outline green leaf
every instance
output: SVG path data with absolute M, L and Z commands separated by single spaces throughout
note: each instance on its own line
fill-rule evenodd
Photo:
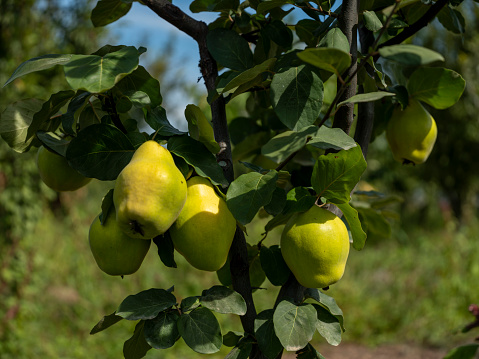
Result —
M 367 208 L 355 207 L 358 212 L 362 228 L 363 228 L 367 235 L 369 237 L 390 238 L 391 234 L 391 227 L 388 221 L 377 211 L 371 208 Z
M 456 34 L 461 34 L 465 33 L 465 20 L 462 14 L 458 11 L 448 6 L 444 6 L 438 14 L 437 17 L 440 23 L 448 30 Z
M 215 157 L 202 143 L 187 136 L 176 136 L 169 139 L 167 146 L 168 150 L 178 156 L 183 158 L 188 164 L 194 167 L 197 174 L 203 177 L 209 178 L 213 184 L 226 186 L 228 184 L 224 176 L 223 171 L 219 164 L 216 161 Z
M 307 49 L 303 51 L 298 53 L 297 56 L 303 61 L 311 65 L 316 67 L 333 73 L 337 76 L 340 77 L 343 72 L 351 65 L 351 59 L 350 54 L 342 50 L 335 48 L 326 48 L 322 47 L 322 48 Z
M 239 332 L 237 332 L 229 331 L 227 334 L 223 335 L 223 345 L 230 347 L 235 347 L 238 343 L 241 338 L 243 338 L 243 333 Z
M 268 0 L 260 2 L 256 9 L 257 13 L 260 14 L 267 12 L 275 8 L 288 4 L 292 4 L 295 3 L 291 0 Z
M 245 315 L 247 308 L 246 303 L 242 296 L 238 293 L 231 289 L 224 286 L 214 286 L 209 289 L 203 292 L 201 297 L 200 302 L 202 306 L 219 313 L 227 314 L 230 313 L 240 315 Z
M 304 293 L 304 298 L 310 298 L 316 301 L 338 319 L 344 332 L 343 321 L 343 313 L 337 304 L 334 298 L 329 296 L 322 292 L 318 289 L 314 288 L 307 288 Z
M 94 93 L 100 93 L 110 89 L 123 77 L 133 72 L 138 66 L 141 52 L 133 46 L 126 46 L 117 51 L 109 53 L 103 56 L 93 55 L 73 55 L 70 61 L 64 65 L 66 80 L 74 90 L 81 89 Z
M 420 68 L 413 72 L 410 77 L 407 84 L 407 89 L 411 97 L 417 100 L 425 102 L 433 107 L 437 109 L 445 109 L 455 104 L 461 96 L 465 88 L 465 80 L 455 71 L 448 69 L 436 67 L 427 67 L 425 68 Z
M 115 85 L 115 89 L 118 89 L 120 92 L 125 93 L 132 91 L 139 91 L 143 92 L 147 94 L 151 102 L 151 108 L 155 108 L 162 104 L 162 99 L 159 81 L 150 75 L 147 71 L 143 66 L 138 66 L 133 72 L 123 78 Z
M 329 30 L 326 34 L 321 40 L 318 45 L 318 47 L 329 48 L 335 48 L 343 51 L 349 55 L 350 49 L 349 43 L 347 38 L 344 34 L 340 29 L 335 27 Z
M 258 245 L 253 245 L 247 244 L 248 251 L 249 269 L 249 273 L 250 281 L 253 291 L 260 287 L 262 285 L 266 278 L 265 272 L 262 268 L 260 258 L 260 253 Z
M 90 126 L 79 132 L 77 137 L 72 140 L 67 150 L 66 157 L 70 165 L 86 177 L 95 178 L 105 181 L 115 180 L 120 172 L 129 162 L 134 153 L 135 149 L 128 137 L 115 127 L 107 124 L 98 124 Z
M 51 117 L 57 114 L 60 109 L 75 95 L 74 91 L 69 90 L 67 91 L 61 91 L 57 93 L 51 95 L 50 99 L 43 103 L 41 110 L 34 114 L 32 122 L 28 129 L 27 136 L 27 140 L 35 136 L 37 131 L 41 129 L 49 131 L 56 131 L 59 124 L 58 117 L 55 122 L 55 120 L 51 120 Z
M 153 238 L 153 242 L 157 245 L 159 258 L 165 266 L 172 268 L 177 268 L 177 265 L 174 259 L 174 246 L 168 230 L 162 235 Z
M 132 337 L 125 342 L 123 348 L 123 354 L 125 359 L 142 359 L 151 348 L 151 346 L 146 342 L 144 334 L 144 327 L 145 321 L 140 321 L 135 327 L 134 333 Z
M 77 131 L 76 126 L 77 120 L 80 114 L 83 113 L 92 95 L 91 93 L 79 90 L 76 94 L 70 101 L 68 105 L 67 112 L 61 115 L 61 121 L 63 130 L 68 134 L 75 135 Z
M 315 47 L 318 43 L 318 38 L 314 35 L 314 31 L 318 28 L 318 24 L 316 21 L 309 19 L 302 19 L 296 24 L 295 29 L 297 35 L 301 41 L 305 42 L 308 47 Z
M 311 181 L 313 187 L 318 195 L 324 197 L 333 203 L 348 203 L 350 200 L 350 194 L 354 187 L 358 182 L 362 174 L 366 168 L 366 164 L 360 147 L 357 146 L 351 149 L 319 156 L 314 166 Z
M 325 357 L 320 354 L 310 343 L 306 347 L 297 353 L 297 359 L 325 359 Z
M 144 336 L 147 343 L 152 347 L 156 349 L 166 349 L 172 347 L 180 337 L 180 335 L 177 326 L 177 322 L 180 316 L 177 311 L 160 312 L 158 316 L 153 319 L 145 321 L 144 328 Z
M 255 335 L 258 341 L 258 345 L 262 352 L 266 357 L 270 359 L 274 359 L 283 351 L 283 347 L 281 343 L 275 333 L 273 319 L 274 309 L 269 309 L 263 311 L 257 315 L 255 319 L 254 324 Z
M 127 3 L 121 0 L 99 0 L 94 9 L 92 10 L 91 19 L 92 22 L 95 27 L 100 27 L 105 26 L 119 19 L 128 13 L 132 6 L 132 3 Z
M 338 319 L 322 306 L 313 303 L 314 308 L 315 308 L 317 313 L 317 317 L 316 328 L 320 335 L 331 345 L 336 346 L 340 344 L 342 331 L 341 326 Z
M 444 358 L 445 359 L 474 359 L 476 354 L 479 347 L 479 344 L 467 344 L 469 345 L 460 346 L 451 350 L 447 354 Z
M 409 44 L 402 44 L 398 45 L 386 46 L 379 49 L 379 53 L 383 58 L 408 66 L 417 66 L 426 65 L 435 62 L 440 61 L 444 62 L 444 57 L 440 54 L 434 51 L 420 46 Z
M 225 358 L 226 359 L 248 359 L 252 349 L 253 343 L 253 339 L 251 338 L 242 338 L 234 348 L 229 352 Z
M 355 95 L 348 99 L 339 103 L 338 102 L 337 108 L 338 108 L 345 104 L 350 103 L 356 103 L 369 102 L 376 101 L 385 97 L 390 96 L 394 96 L 397 94 L 393 93 L 381 91 L 377 92 L 373 92 Z
M 191 12 L 196 13 L 207 11 L 214 12 L 212 11 L 219 12 L 223 10 L 234 10 L 238 8 L 239 4 L 239 0 L 195 0 L 191 3 L 189 8 Z
M 265 174 L 254 172 L 241 175 L 231 183 L 228 189 L 226 197 L 226 201 L 229 209 L 237 220 L 244 225 L 251 222 L 260 208 L 267 204 L 271 201 L 272 195 L 276 187 L 276 182 L 278 178 L 278 173 L 274 170 L 272 170 Z
M 235 91 L 238 87 L 247 83 L 253 80 L 258 76 L 267 71 L 271 70 L 276 62 L 277 58 L 271 58 L 258 65 L 255 66 L 242 72 L 231 80 L 227 84 L 221 91 L 223 93 L 227 93 Z
M 352 238 L 353 238 L 353 249 L 360 250 L 364 247 L 366 239 L 366 233 L 363 231 L 357 210 L 352 207 L 349 203 L 337 203 L 336 205 L 343 213 L 344 217 L 348 223 Z
M 43 101 L 36 99 L 29 99 L 25 100 L 21 100 L 9 105 L 2 113 L 0 119 L 0 135 L 14 151 L 22 153 L 28 151 L 32 144 L 33 138 L 31 137 L 27 140 L 27 135 L 28 129 L 33 119 L 34 114 L 41 110 Z
M 186 344 L 196 352 L 203 354 L 211 354 L 219 351 L 222 345 L 222 337 L 219 323 L 213 313 L 208 308 L 200 307 L 189 313 L 183 313 L 178 321 L 178 329 Z
M 265 211 L 269 214 L 275 216 L 282 212 L 283 209 L 286 203 L 286 193 L 284 189 L 279 187 L 276 187 L 273 193 L 271 201 L 266 205 L 264 207 Z M 264 172 L 266 171 L 262 171 L 260 172 Z
M 365 27 L 369 30 L 373 32 L 376 32 L 383 28 L 383 25 L 374 11 L 364 11 L 363 14 Z
M 312 137 L 312 135 L 318 131 L 317 126 L 308 126 L 298 131 L 286 131 L 272 138 L 262 147 L 261 151 L 263 155 L 278 163 L 282 162 L 290 155 L 298 151 L 305 146 L 308 138 Z
M 296 305 L 288 300 L 283 300 L 278 305 L 275 310 L 273 318 L 275 332 L 283 347 L 288 351 L 296 351 L 305 347 L 312 338 L 316 328 L 317 317 L 315 308 L 310 304 L 304 304 Z
M 311 67 L 305 65 L 301 65 L 297 67 L 292 67 L 285 71 L 275 74 L 270 86 L 270 98 L 275 112 L 283 124 L 292 130 L 300 130 L 314 123 L 320 114 L 323 100 L 323 83 L 318 73 Z
M 22 76 L 30 73 L 44 70 L 48 69 L 57 65 L 63 65 L 69 62 L 73 55 L 71 54 L 66 54 L 62 55 L 58 54 L 50 54 L 37 57 L 33 58 L 26 61 L 19 65 L 15 70 L 12 75 L 3 86 L 4 87 L 12 82 L 16 79 Z
M 321 149 L 348 150 L 352 148 L 357 146 L 357 145 L 353 138 L 346 134 L 342 129 L 336 128 L 330 128 L 325 126 L 321 126 L 313 135 L 308 143 L 308 145 L 316 147 Z
M 235 31 L 221 28 L 216 29 L 208 32 L 207 39 L 207 46 L 210 53 L 217 62 L 223 66 L 232 69 L 230 70 L 242 71 L 246 70 L 254 66 L 253 55 L 249 47 L 248 42 L 237 33 Z
M 55 133 L 51 132 L 37 131 L 37 137 L 43 144 L 45 146 L 64 157 L 66 156 L 66 151 L 71 141 L 61 137 Z
M 207 147 L 209 151 L 215 154 L 219 152 L 220 148 L 217 142 L 215 141 L 213 128 L 202 111 L 198 106 L 192 104 L 188 104 L 186 108 L 184 113 L 188 124 L 188 129 L 190 136 L 196 140 L 201 142 Z
M 272 22 L 268 22 L 266 26 L 262 28 L 261 32 L 262 36 L 265 36 L 278 45 L 284 48 L 291 48 L 293 40 L 293 35 L 290 29 L 280 20 L 273 20 Z
M 278 245 L 274 245 L 269 248 L 263 245 L 260 250 L 260 255 L 261 265 L 268 279 L 273 285 L 277 286 L 281 286 L 285 284 L 291 273 L 290 269 L 286 264 L 282 256 L 281 251 Z
M 109 214 L 110 210 L 111 210 L 115 211 L 114 207 L 113 198 L 113 189 L 112 187 L 103 198 L 102 200 L 101 209 L 102 210 L 99 218 L 102 225 L 105 225 L 106 221 L 106 220 L 109 216 Z
M 147 112 L 146 121 L 151 128 L 160 136 L 168 137 L 178 135 L 185 135 L 186 133 L 177 129 L 171 125 L 167 118 L 166 111 L 163 107 L 157 106 Z
M 287 197 L 286 204 L 281 214 L 276 216 L 266 224 L 265 229 L 267 232 L 279 225 L 285 224 L 294 213 L 306 211 L 313 206 L 316 200 L 316 197 L 312 196 L 306 188 L 302 187 L 295 187 L 288 192 Z
M 195 309 L 201 305 L 200 300 L 200 298 L 196 296 L 191 296 L 193 297 L 188 297 L 183 299 L 181 303 L 180 308 L 183 313 L 186 312 L 190 311 Z
M 116 312 L 116 314 L 128 320 L 151 319 L 157 316 L 161 312 L 171 307 L 176 304 L 176 299 L 173 294 L 163 289 L 157 289 L 153 288 L 151 289 L 145 290 L 134 295 L 130 295 L 123 300 Z
M 115 312 L 109 315 L 105 316 L 94 326 L 90 332 L 90 335 L 92 335 L 102 331 L 108 328 L 122 320 L 123 318 L 119 316 L 117 316 Z

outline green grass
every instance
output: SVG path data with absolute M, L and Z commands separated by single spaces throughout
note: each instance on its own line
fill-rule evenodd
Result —
M 123 321 L 105 331 L 92 336 L 89 332 L 102 316 L 112 313 L 126 296 L 146 289 L 175 287 L 174 293 L 179 300 L 187 296 L 201 294 L 202 290 L 218 283 L 216 274 L 198 271 L 191 268 L 181 256 L 176 255 L 178 269 L 165 268 L 156 254 L 156 245 L 152 246 L 140 270 L 135 274 L 124 278 L 110 277 L 99 270 L 90 252 L 87 236 L 90 223 L 100 210 L 101 199 L 111 185 L 93 182 L 87 191 L 66 195 L 63 199 L 69 208 L 69 215 L 62 220 L 47 212 L 32 234 L 22 240 L 21 262 L 26 266 L 31 265 L 31 274 L 22 291 L 19 314 L 9 324 L 9 333 L 0 344 L 1 359 L 58 358 L 122 358 L 122 343 L 131 336 L 135 323 Z M 346 331 L 342 340 L 374 345 L 384 343 L 408 342 L 417 344 L 450 347 L 452 343 L 467 339 L 464 335 L 454 335 L 454 331 L 471 319 L 466 307 L 479 299 L 474 294 L 479 276 L 479 247 L 475 242 L 479 229 L 475 226 L 464 228 L 442 229 L 436 233 L 424 233 L 418 230 L 406 229 L 410 239 L 402 243 L 393 239 L 368 245 L 360 253 L 352 250 L 344 278 L 328 291 L 344 311 Z M 223 358 L 230 348 L 224 348 L 213 356 L 195 354 L 180 340 L 173 348 L 162 352 L 151 350 L 147 358 Z M 254 294 L 258 312 L 271 307 L 278 290 L 265 283 L 268 290 L 259 290 Z M 239 317 L 217 314 L 224 335 L 229 330 L 240 330 Z M 261 237 L 262 227 L 268 219 L 257 219 L 254 225 L 248 225 L 248 241 L 254 245 Z M 279 228 L 264 241 L 267 246 L 278 242 Z M 14 304 L 14 298 L 5 298 Z M 316 335 L 315 340 L 325 342 Z

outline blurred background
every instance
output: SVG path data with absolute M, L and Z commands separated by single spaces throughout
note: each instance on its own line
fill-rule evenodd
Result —
M 414 41 L 437 50 L 447 57 L 445 66 L 459 72 L 467 80 L 467 87 L 459 103 L 444 111 L 429 109 L 437 123 L 439 136 L 431 156 L 426 163 L 415 167 L 401 165 L 393 161 L 383 133 L 370 146 L 367 169 L 360 190 L 379 192 L 375 198 L 358 193 L 352 200 L 359 206 L 368 232 L 367 246 L 360 252 L 352 251 L 344 278 L 328 291 L 344 311 L 346 331 L 338 348 L 331 347 L 319 336 L 314 336 L 314 343 L 327 358 L 360 358 L 360 351 L 373 352 L 387 347 L 386 357 L 439 358 L 456 345 L 471 342 L 475 336 L 458 332 L 472 318 L 467 309 L 470 303 L 478 303 L 479 255 L 478 191 L 479 187 L 479 124 L 477 114 L 479 103 L 477 54 L 479 50 L 477 7 L 469 0 L 461 5 L 467 32 L 456 34 L 446 30 L 436 20 L 416 36 Z M 123 342 L 131 336 L 135 324 L 123 321 L 104 332 L 91 336 L 89 331 L 103 316 L 112 313 L 126 296 L 152 287 L 165 289 L 175 285 L 175 294 L 179 300 L 219 283 L 216 274 L 196 271 L 177 254 L 178 269 L 165 268 L 156 254 L 156 246 L 152 246 L 143 265 L 137 273 L 123 279 L 106 275 L 97 268 L 88 246 L 88 228 L 100 209 L 102 198 L 113 185 L 95 180 L 77 192 L 58 194 L 43 185 L 36 170 L 34 151 L 19 155 L 0 140 L 0 358 L 121 358 Z M 164 106 L 171 122 L 181 129 L 188 128 L 182 112 L 188 103 L 205 103 L 203 85 L 197 65 L 198 59 L 196 44 L 137 3 L 125 18 L 106 28 L 94 29 L 88 19 L 95 1 L 27 0 L 0 0 L 0 84 L 5 83 L 19 63 L 34 57 L 51 53 L 90 53 L 107 43 L 148 47 L 141 63 L 160 80 Z M 68 87 L 59 68 L 54 68 L 23 77 L 0 89 L 0 112 L 16 100 L 32 97 L 46 100 L 51 93 Z M 193 353 L 181 340 L 167 351 L 149 351 L 147 358 L 190 358 L 208 357 Z M 272 307 L 278 290 L 266 280 L 254 295 L 258 311 Z M 269 217 L 260 214 L 248 227 L 248 243 L 258 243 Z M 218 315 L 223 331 L 240 330 L 240 321 L 232 316 Z M 240 96 L 229 106 L 228 119 L 242 115 L 246 99 Z M 277 244 L 281 226 L 268 235 L 265 245 Z M 214 20 L 215 14 L 202 13 L 193 15 L 208 22 Z M 229 348 L 224 348 L 211 358 L 224 358 Z M 186 11 L 189 1 L 174 2 Z

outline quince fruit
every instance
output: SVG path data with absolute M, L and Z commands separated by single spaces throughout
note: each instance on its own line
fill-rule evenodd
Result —
M 91 251 L 97 264 L 101 270 L 110 275 L 115 276 L 121 276 L 135 273 L 140 267 L 150 247 L 151 241 L 142 240 L 129 237 L 121 230 L 116 220 L 115 215 L 109 215 L 102 226 L 98 215 L 90 225 L 89 236 L 89 242 Z
M 90 182 L 91 178 L 84 177 L 84 176 L 70 166 L 66 158 L 51 151 L 42 146 L 38 149 L 36 162 L 39 173 L 42 180 L 48 187 L 58 192 L 67 191 L 74 191 L 84 186 Z
M 206 271 L 217 271 L 224 265 L 228 257 L 229 250 L 232 243 L 236 228 L 236 221 L 227 206 L 225 201 L 216 193 L 214 187 L 208 179 L 196 175 L 187 181 L 187 199 L 184 207 L 177 219 L 169 231 L 176 250 L 195 268 Z
M 287 223 L 282 233 L 281 240 L 281 252 L 286 263 L 302 286 L 310 288 L 324 288 L 339 281 L 343 276 L 350 246 L 348 231 L 341 219 L 329 211 L 314 205 L 306 212 L 293 215 Z
M 404 164 L 410 163 L 417 164 L 425 162 L 433 149 L 437 136 L 437 127 L 434 119 L 418 101 L 413 99 L 409 99 L 409 105 L 403 110 L 399 107 L 394 110 L 386 130 L 386 136 L 395 160 Z
M 119 226 L 125 234 L 133 238 L 151 239 L 166 232 L 179 215 L 186 201 L 186 180 L 175 164 L 171 153 L 155 141 L 147 141 L 137 149 L 128 165 L 122 170 L 117 179 L 114 190 L 113 197 L 114 205 L 117 210 L 116 217 Z

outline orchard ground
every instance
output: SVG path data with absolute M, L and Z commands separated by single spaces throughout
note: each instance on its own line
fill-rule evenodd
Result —
M 0 346 L 2 358 L 27 359 L 37 357 L 100 358 L 118 358 L 122 352 L 122 342 L 117 338 L 128 339 L 133 332 L 134 324 L 125 320 L 97 335 L 89 335 L 91 328 L 105 315 L 112 313 L 126 296 L 152 287 L 165 289 L 175 285 L 175 294 L 179 300 L 190 295 L 199 295 L 202 289 L 218 284 L 216 274 L 193 270 L 181 256 L 175 255 L 179 269 L 166 268 L 161 262 L 153 244 L 139 272 L 123 279 L 106 275 L 98 269 L 88 246 L 88 231 L 91 221 L 100 211 L 101 199 L 113 184 L 92 181 L 87 187 L 76 192 L 61 194 L 60 199 L 63 207 L 54 214 L 48 209 L 34 232 L 20 244 L 26 256 L 19 261 L 19 268 L 11 268 L 2 277 L 25 276 L 18 296 L 7 297 L 8 307 L 19 309 L 7 324 L 9 332 Z M 329 292 L 344 311 L 346 331 L 343 335 L 343 342 L 337 347 L 330 346 L 316 333 L 313 343 L 327 359 L 346 358 L 402 358 L 415 359 L 442 358 L 448 350 L 460 344 L 472 342 L 475 333 L 456 334 L 457 330 L 473 319 L 467 310 L 468 305 L 478 301 L 473 291 L 479 272 L 479 249 L 471 239 L 478 230 L 477 225 L 462 228 L 452 225 L 448 230 L 440 229 L 435 232 L 428 232 L 402 224 L 408 236 L 400 241 L 396 238 L 368 243 L 362 252 L 351 251 L 346 272 L 342 280 L 330 288 Z M 181 339 L 172 349 L 163 352 L 149 351 L 148 358 L 223 358 L 231 348 L 224 347 L 216 354 L 211 356 L 194 354 Z M 278 289 L 265 282 L 265 290 L 257 290 L 254 294 L 258 312 L 271 306 Z M 267 218 L 257 218 L 248 228 L 248 242 L 255 243 L 259 240 Z M 241 330 L 239 318 L 217 314 L 224 333 Z M 265 239 L 265 244 L 274 245 L 282 228 L 277 228 Z

